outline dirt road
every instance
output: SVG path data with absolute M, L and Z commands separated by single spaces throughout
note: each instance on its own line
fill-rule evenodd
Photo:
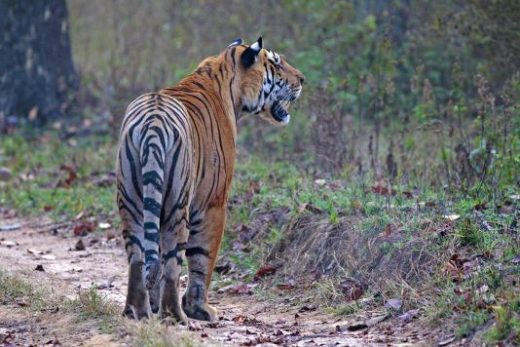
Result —
M 316 304 L 294 304 L 290 297 L 280 297 L 276 299 L 262 300 L 250 295 L 232 295 L 213 291 L 211 301 L 219 310 L 220 320 L 216 323 L 200 322 L 200 330 L 190 331 L 185 327 L 174 326 L 170 328 L 180 330 L 202 345 L 231 346 L 386 346 L 391 345 L 416 346 L 419 340 L 426 342 L 428 333 L 419 334 L 408 326 L 396 324 L 393 320 L 385 320 L 375 326 L 352 331 L 360 317 L 340 318 L 322 313 Z M 9 231 L 0 231 L 0 270 L 28 280 L 38 286 L 50 287 L 57 295 L 74 298 L 80 290 L 95 286 L 99 292 L 122 309 L 126 288 L 127 265 L 125 253 L 118 234 L 109 228 L 81 237 L 73 235 L 70 223 L 56 224 L 48 220 L 31 221 L 9 220 L 0 222 L 19 227 Z M 78 329 L 71 317 L 51 310 L 35 315 L 12 305 L 0 305 L 0 341 L 11 341 L 11 345 L 109 346 L 132 345 L 130 337 L 103 334 L 94 326 Z M 381 314 L 363 312 L 365 320 Z M 84 248 L 77 244 L 79 240 L 83 243 Z

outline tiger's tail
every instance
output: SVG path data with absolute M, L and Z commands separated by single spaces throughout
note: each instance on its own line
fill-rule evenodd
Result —
M 166 149 L 165 136 L 162 128 L 152 120 L 144 125 L 143 131 L 144 135 L 141 142 L 140 149 L 140 158 L 142 171 L 143 187 L 143 214 L 145 266 L 145 281 L 147 289 L 152 289 L 157 281 L 159 276 L 160 271 L 159 248 L 161 217 L 163 197 L 165 154 Z

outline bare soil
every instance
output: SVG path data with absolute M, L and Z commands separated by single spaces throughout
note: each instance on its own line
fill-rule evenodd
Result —
M 383 319 L 385 312 L 366 312 L 350 317 L 337 317 L 323 312 L 319 304 L 295 304 L 288 294 L 279 295 L 276 299 L 263 300 L 251 295 L 235 295 L 213 291 L 210 301 L 219 309 L 219 321 L 215 323 L 197 322 L 196 329 L 179 326 L 170 328 L 182 330 L 194 340 L 203 345 L 232 346 L 410 346 L 437 344 L 444 337 L 434 336 L 432 332 L 416 329 L 413 324 L 401 322 L 394 318 Z M 57 295 L 74 298 L 80 290 L 95 287 L 109 300 L 117 304 L 122 310 L 125 297 L 127 269 L 126 256 L 118 233 L 110 229 L 95 232 L 83 237 L 73 236 L 70 223 L 57 224 L 47 220 L 16 221 L 11 219 L 0 223 L 21 224 L 16 230 L 0 231 L 0 270 L 19 276 L 38 286 L 48 287 Z M 77 324 L 73 317 L 54 308 L 43 309 L 39 314 L 23 309 L 22 305 L 0 305 L 0 345 L 11 346 L 123 346 L 133 345 L 129 336 L 101 333 L 95 324 Z M 80 238 L 85 246 L 84 250 L 76 250 L 76 245 Z

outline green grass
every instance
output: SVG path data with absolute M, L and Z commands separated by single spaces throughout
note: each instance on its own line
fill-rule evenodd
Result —
M 327 307 L 325 311 L 331 314 L 338 316 L 349 316 L 358 312 L 362 311 L 363 308 L 359 303 L 355 302 L 351 302 L 353 303 L 342 304 L 335 306 L 331 306 Z
M 484 337 L 486 341 L 491 344 L 497 343 L 509 337 L 512 342 L 516 344 L 520 344 L 520 311 L 518 302 L 518 298 L 508 306 L 494 306 L 493 311 L 495 318 L 495 322 L 493 326 L 485 332 Z
M 286 161 L 266 162 L 256 157 L 238 160 L 231 196 L 232 205 L 228 214 L 228 222 L 221 255 L 232 261 L 242 274 L 241 280 L 252 280 L 257 270 L 264 265 L 277 245 L 285 242 L 290 222 L 307 219 L 349 231 L 357 257 L 366 257 L 363 270 L 353 273 L 343 269 L 311 287 L 310 291 L 327 304 L 329 312 L 340 315 L 349 315 L 362 309 L 357 302 L 345 304 L 339 284 L 343 275 L 370 278 L 372 271 L 382 277 L 392 274 L 384 268 L 394 258 L 403 263 L 410 260 L 399 257 L 414 250 L 431 254 L 434 260 L 430 265 L 412 264 L 426 269 L 430 280 L 405 283 L 389 278 L 387 284 L 378 288 L 385 297 L 400 297 L 409 290 L 426 294 L 406 297 L 407 309 L 421 308 L 424 323 L 437 324 L 441 321 L 459 337 L 470 336 L 483 329 L 485 341 L 509 341 L 518 335 L 518 291 L 514 279 L 520 275 L 515 259 L 520 253 L 520 244 L 517 234 L 510 229 L 518 215 L 519 201 L 508 197 L 520 194 L 518 189 L 508 185 L 499 194 L 487 195 L 486 190 L 450 191 L 440 188 L 394 184 L 396 195 L 383 195 L 371 192 L 373 183 L 368 177 L 351 179 L 346 176 L 336 181 L 327 179 L 319 183 L 300 168 Z M 116 144 L 108 137 L 90 136 L 78 139 L 75 146 L 64 145 L 52 132 L 35 137 L 16 135 L 0 138 L 0 166 L 8 167 L 16 177 L 0 189 L 0 205 L 14 208 L 22 215 L 40 215 L 47 210 L 53 218 L 70 218 L 83 211 L 109 219 L 113 225 L 117 225 L 114 209 L 114 186 L 101 187 L 94 184 L 92 178 L 95 173 L 112 171 Z M 102 331 L 111 331 L 116 323 L 114 310 L 92 289 L 83 293 L 69 305 L 73 313 L 81 319 L 96 319 Z M 171 334 L 157 323 L 150 322 L 138 332 L 139 344 L 145 346 L 169 346 L 163 337 Z M 37 306 L 39 295 L 24 283 L 0 281 L 0 299 L 7 302 L 17 295 L 30 296 Z M 68 187 L 56 187 L 56 183 L 67 174 L 59 168 L 64 163 L 74 165 L 78 178 Z M 235 250 L 233 246 L 239 239 L 242 224 L 258 232 L 252 240 L 244 242 L 244 250 Z M 462 260 L 459 277 L 447 272 L 446 266 L 455 255 Z M 268 284 L 283 283 L 283 276 L 292 264 L 284 264 Z M 259 298 L 270 299 L 269 284 L 261 286 L 254 290 Z M 219 285 L 232 283 L 232 279 L 219 275 Z M 285 216 L 278 221 L 266 217 L 280 215 Z M 448 220 L 446 215 L 460 215 L 456 220 Z M 504 204 L 513 212 L 501 213 Z M 407 193 L 415 189 L 413 198 Z M 476 209 L 485 203 L 486 209 Z M 313 207 L 302 210 L 302 205 Z M 485 293 L 478 292 L 485 286 Z
M 478 312 L 471 311 L 461 316 L 458 320 L 458 325 L 456 329 L 456 336 L 460 338 L 464 337 L 468 337 L 472 335 L 476 330 L 484 326 L 491 318 L 490 314 L 488 312 L 476 311 Z
M 159 320 L 154 318 L 148 320 L 137 323 L 133 322 L 126 322 L 126 329 L 132 332 L 132 343 L 134 346 L 151 347 L 193 347 L 201 345 L 193 340 L 188 333 L 179 331 L 177 327 L 164 324 Z
M 17 305 L 21 307 L 26 307 L 32 310 L 38 310 L 44 308 L 48 302 L 46 299 L 49 293 L 44 289 L 36 287 L 27 281 L 18 277 L 13 276 L 1 270 L 0 271 L 0 304 L 5 305 Z M 18 303 L 24 303 L 21 305 Z
M 115 206 L 115 191 L 113 187 L 98 186 L 95 181 L 98 173 L 106 173 L 114 170 L 115 146 L 112 140 L 105 136 L 95 136 L 83 137 L 75 140 L 74 145 L 60 140 L 55 132 L 51 131 L 39 136 L 31 135 L 21 135 L 3 136 L 0 140 L 0 165 L 9 168 L 12 172 L 14 177 L 9 183 L 4 183 L 0 192 L 0 204 L 14 208 L 22 214 L 31 216 L 39 215 L 43 212 L 48 212 L 55 217 L 72 217 L 83 211 L 93 214 L 108 214 L 113 213 Z M 58 183 L 68 178 L 68 172 L 62 169 L 62 164 L 72 167 L 77 177 L 71 182 L 70 186 L 63 186 Z
M 74 299 L 66 301 L 65 305 L 67 311 L 73 313 L 77 318 L 77 322 L 92 320 L 96 321 L 100 331 L 104 333 L 113 333 L 118 330 L 122 320 L 120 313 L 120 309 L 113 303 L 108 301 L 99 293 L 95 287 L 92 287 L 85 291 L 80 291 Z

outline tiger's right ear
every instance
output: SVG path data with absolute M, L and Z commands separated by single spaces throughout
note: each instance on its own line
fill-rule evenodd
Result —
M 242 53 L 241 57 L 241 61 L 244 67 L 248 68 L 253 65 L 256 61 L 257 57 L 263 46 L 262 37 L 259 37 L 257 41 L 251 45 Z

